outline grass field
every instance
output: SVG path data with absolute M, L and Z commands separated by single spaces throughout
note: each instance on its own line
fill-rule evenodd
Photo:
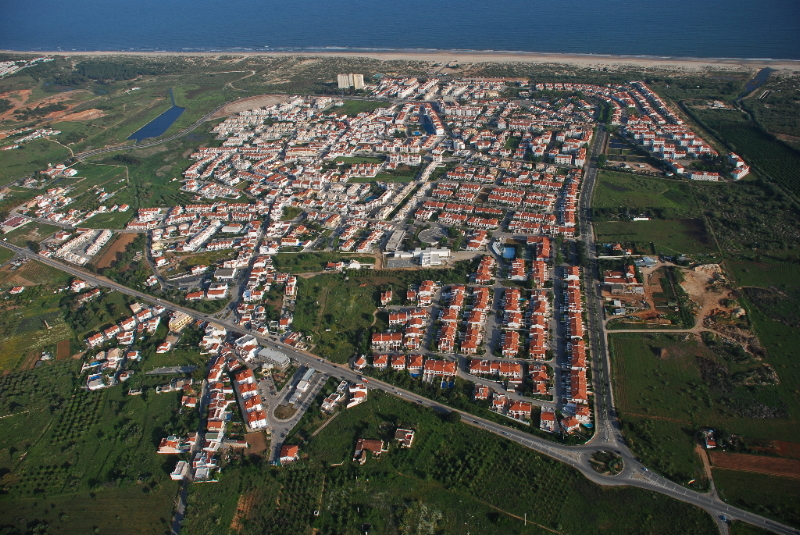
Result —
M 123 212 L 115 212 L 98 214 L 87 220 L 81 224 L 82 227 L 100 229 L 123 229 L 134 216 L 134 212 L 130 210 Z
M 796 264 L 782 263 L 748 262 L 732 261 L 726 261 L 725 265 L 727 269 L 731 271 L 738 286 L 756 286 L 767 287 L 775 285 L 796 285 L 800 284 L 800 266 Z
M 800 501 L 800 488 L 795 480 L 750 473 L 714 468 L 713 473 L 714 481 L 720 495 L 725 501 L 734 505 L 789 524 L 795 527 L 800 527 L 800 509 L 798 505 Z
M 294 329 L 314 336 L 315 353 L 337 362 L 344 363 L 359 347 L 365 350 L 368 345 L 379 293 L 374 280 L 352 279 L 344 282 L 341 275 L 321 275 L 308 279 L 299 278 L 297 288 L 298 295 L 293 325 Z
M 692 199 L 690 187 L 687 183 L 676 180 L 640 176 L 603 170 L 599 172 L 599 178 L 592 201 L 593 212 L 596 220 L 623 213 L 628 210 L 631 215 L 642 215 L 662 219 L 675 219 L 696 218 L 700 213 Z
M 669 255 L 699 253 L 712 253 L 716 251 L 712 238 L 706 231 L 704 223 L 701 219 L 682 219 L 678 220 L 657 220 L 629 222 L 600 222 L 595 224 L 595 232 L 597 241 L 601 243 L 617 242 L 622 243 L 633 243 L 637 250 L 647 253 L 664 254 Z
M 322 533 L 356 533 L 364 524 L 370 524 L 369 533 L 512 534 L 577 533 L 715 533 L 712 519 L 699 509 L 639 489 L 604 489 L 593 484 L 565 465 L 465 424 L 445 422 L 438 414 L 376 391 L 366 403 L 337 415 L 337 421 L 301 445 L 301 452 L 309 457 L 293 466 L 271 471 L 248 463 L 224 471 L 220 485 L 192 486 L 185 530 L 190 534 L 225 533 L 231 523 L 240 495 L 247 504 L 242 533 L 307 533 L 312 527 Z M 362 467 L 350 461 L 357 438 L 377 438 L 385 440 L 390 450 L 378 459 L 370 458 Z M 398 426 L 417 430 L 412 449 L 401 449 L 390 438 Z M 308 513 L 313 509 L 319 510 L 319 517 Z
M 20 148 L 3 151 L 3 164 L 0 168 L 0 187 L 34 172 L 46 169 L 48 163 L 59 163 L 71 156 L 69 150 L 57 143 L 44 138 L 40 138 L 24 144 Z
M 740 386 L 736 381 L 737 373 L 747 371 L 751 365 L 727 362 L 705 344 L 691 336 L 676 334 L 656 334 L 620 333 L 610 335 L 610 347 L 612 351 L 617 402 L 621 411 L 626 414 L 678 422 L 695 429 L 702 426 L 716 426 L 753 439 L 799 441 L 800 434 L 793 422 L 797 421 L 800 408 L 796 398 L 796 382 L 793 378 L 795 365 L 785 367 L 786 359 L 771 353 L 768 362 L 779 372 L 780 384 L 749 387 Z M 723 386 L 701 372 L 698 358 L 706 359 L 726 369 L 731 376 L 731 381 Z M 762 407 L 774 407 L 778 414 L 785 412 L 786 416 L 760 419 L 754 415 L 753 408 Z
M 39 242 L 50 236 L 57 231 L 59 227 L 43 223 L 31 222 L 3 235 L 3 238 L 10 243 L 22 247 L 26 247 L 29 242 Z
M 8 249 L 0 247 L 0 265 L 1 265 L 10 260 L 15 256 L 14 252 Z

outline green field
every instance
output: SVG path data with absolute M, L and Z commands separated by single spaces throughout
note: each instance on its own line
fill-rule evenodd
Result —
M 714 481 L 721 498 L 731 504 L 777 520 L 796 527 L 800 527 L 800 509 L 798 505 L 800 501 L 800 487 L 795 479 L 786 478 L 715 468 L 713 472 Z
M 28 246 L 29 242 L 35 242 L 36 244 L 55 233 L 60 227 L 43 223 L 31 222 L 7 233 L 3 235 L 4 240 L 14 245 L 22 247 Z
M 775 285 L 798 285 L 800 282 L 800 267 L 796 264 L 780 263 L 748 262 L 726 261 L 725 265 L 728 270 L 732 271 L 732 275 L 738 286 L 756 286 L 767 287 Z
M 3 151 L 3 164 L 0 168 L 0 186 L 4 186 L 13 181 L 38 171 L 46 169 L 48 163 L 59 163 L 71 156 L 69 150 L 55 142 L 44 138 L 40 138 L 24 144 L 20 148 Z
M 641 215 L 661 219 L 681 219 L 698 217 L 700 213 L 693 201 L 689 184 L 676 180 L 640 176 L 603 170 L 599 174 L 592 201 L 593 214 L 596 221 L 620 214 Z
M 756 167 L 757 171 L 795 195 L 800 194 L 800 152 L 775 139 L 752 123 L 745 114 L 734 111 L 692 108 L 692 112 L 709 128 L 728 144 L 730 148 Z
M 124 386 L 98 392 L 86 392 L 77 388 L 82 380 L 78 378 L 79 363 L 69 359 L 48 364 L 35 370 L 6 375 L 0 378 L 0 406 L 3 414 L 18 414 L 0 421 L 0 465 L 5 473 L 4 481 L 5 493 L 0 499 L 0 517 L 15 526 L 33 526 L 41 522 L 49 523 L 57 532 L 74 533 L 119 531 L 119 522 L 126 522 L 125 532 L 162 533 L 171 516 L 172 505 L 177 485 L 168 478 L 166 472 L 176 460 L 156 454 L 157 441 L 172 429 L 178 430 L 181 424 L 176 416 L 180 393 L 156 395 L 152 391 L 137 397 L 124 396 Z M 131 503 L 143 507 L 142 511 L 131 510 Z M 87 509 L 104 514 L 80 514 Z M 47 500 L 48 507 L 42 507 L 43 500 Z
M 599 243 L 617 242 L 634 244 L 636 250 L 648 254 L 664 254 L 668 255 L 717 252 L 712 238 L 706 231 L 703 219 L 681 219 L 679 220 L 661 220 L 618 222 L 600 222 L 595 224 L 595 232 L 596 238 Z
M 121 212 L 101 213 L 96 215 L 85 221 L 81 225 L 82 227 L 98 229 L 123 229 L 134 216 L 134 212 L 127 210 L 129 211 Z
M 242 519 L 243 533 L 307 533 L 316 528 L 321 533 L 357 533 L 367 523 L 370 533 L 509 534 L 579 533 L 715 533 L 713 521 L 704 511 L 656 494 L 632 488 L 600 488 L 566 466 L 523 447 L 461 423 L 450 423 L 434 412 L 375 391 L 368 402 L 339 414 L 335 422 L 301 445 L 301 453 L 309 458 L 286 468 L 270 470 L 245 462 L 224 470 L 220 484 L 192 486 L 185 527 L 188 534 L 228 533 L 240 494 L 253 501 L 248 514 Z M 390 451 L 362 466 L 350 461 L 356 438 L 386 439 Z M 413 428 L 416 432 L 412 449 L 401 449 L 390 439 L 397 427 Z M 309 513 L 319 510 L 319 517 Z
M 12 259 L 15 255 L 14 251 L 1 247 L 0 248 L 0 265 L 1 265 Z
M 609 336 L 613 360 L 617 404 L 622 412 L 643 417 L 663 418 L 680 422 L 696 428 L 707 425 L 716 426 L 752 439 L 800 441 L 800 434 L 793 423 L 797 421 L 800 408 L 797 398 L 794 364 L 789 368 L 784 357 L 770 352 L 768 361 L 779 373 L 779 384 L 754 387 L 744 386 L 744 381 L 752 371 L 760 366 L 759 361 L 739 361 L 724 352 L 724 347 L 704 343 L 687 334 L 656 334 L 620 333 Z M 701 365 L 708 366 L 707 371 L 701 373 Z
M 322 275 L 307 279 L 299 278 L 297 286 L 298 295 L 293 325 L 295 330 L 313 335 L 314 353 L 337 362 L 343 363 L 358 350 L 365 351 L 368 345 L 377 304 L 379 291 L 372 280 L 352 279 L 346 282 L 342 280 L 342 275 Z

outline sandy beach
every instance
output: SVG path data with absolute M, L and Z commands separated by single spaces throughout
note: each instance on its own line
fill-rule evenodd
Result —
M 354 51 L 260 52 L 226 51 L 210 52 L 132 51 L 48 51 L 25 52 L 17 51 L 0 51 L 9 54 L 61 55 L 66 56 L 140 56 L 144 57 L 175 56 L 236 56 L 269 56 L 273 57 L 286 56 L 321 57 L 362 57 L 388 61 L 398 60 L 409 61 L 421 61 L 437 63 L 519 63 L 572 65 L 584 68 L 606 69 L 615 69 L 623 67 L 634 67 L 652 69 L 697 71 L 709 69 L 748 70 L 769 67 L 777 70 L 800 71 L 800 60 L 770 59 L 712 58 L 686 58 L 576 54 L 537 53 L 533 52 L 473 51 L 362 51 Z

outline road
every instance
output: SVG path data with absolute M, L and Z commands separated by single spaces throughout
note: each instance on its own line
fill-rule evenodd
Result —
M 724 503 L 716 495 L 700 493 L 683 487 L 648 471 L 633 455 L 622 440 L 614 408 L 610 374 L 610 361 L 606 347 L 606 335 L 602 320 L 602 302 L 596 294 L 597 283 L 594 277 L 597 261 L 590 221 L 590 201 L 597 175 L 597 168 L 590 164 L 585 175 L 580 202 L 579 219 L 582 239 L 586 245 L 590 267 L 583 271 L 589 317 L 589 330 L 593 335 L 590 341 L 594 370 L 593 376 L 595 397 L 595 435 L 587 444 L 580 446 L 569 446 L 542 439 L 460 411 L 463 421 L 562 461 L 578 470 L 586 477 L 597 484 L 614 486 L 629 485 L 661 493 L 702 508 L 707 511 L 717 520 L 722 513 L 730 520 L 740 520 L 780 534 L 800 534 L 800 530 L 795 529 Z M 41 257 L 28 250 L 0 241 L 0 245 L 17 253 L 78 277 L 92 284 L 116 290 L 139 299 L 183 312 L 195 318 L 219 324 L 234 332 L 247 332 L 257 338 L 262 345 L 277 349 L 301 364 L 312 366 L 323 374 L 354 382 L 359 381 L 359 375 L 348 367 L 329 362 L 308 353 L 283 344 L 271 337 L 265 337 L 226 320 L 221 320 L 126 287 L 87 271 L 50 258 Z M 592 454 L 600 450 L 617 451 L 626 464 L 623 472 L 617 476 L 603 476 L 593 470 L 588 461 Z M 449 412 L 454 410 L 423 397 L 374 379 L 369 379 L 368 387 L 386 392 L 411 402 L 440 411 Z M 592 147 L 591 163 L 595 161 L 606 135 L 601 126 Z M 727 525 L 718 522 L 722 532 L 726 533 Z

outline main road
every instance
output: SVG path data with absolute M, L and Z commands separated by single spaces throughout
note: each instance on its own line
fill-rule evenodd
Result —
M 590 266 L 584 266 L 584 279 L 591 336 L 590 344 L 593 362 L 593 389 L 595 396 L 595 434 L 589 442 L 580 446 L 568 446 L 513 429 L 462 411 L 458 411 L 465 423 L 485 430 L 561 461 L 578 470 L 586 477 L 597 484 L 609 486 L 629 485 L 660 493 L 703 508 L 716 520 L 722 533 L 727 533 L 727 523 L 720 520 L 723 514 L 727 520 L 739 520 L 784 535 L 800 535 L 799 530 L 724 503 L 714 494 L 697 492 L 678 485 L 651 472 L 637 460 L 622 440 L 614 409 L 610 373 L 610 361 L 606 347 L 606 335 L 602 320 L 602 300 L 597 296 L 595 274 L 597 260 L 590 220 L 591 195 L 597 178 L 596 159 L 602 149 L 607 133 L 600 126 L 592 146 L 590 161 L 586 171 L 580 201 L 579 220 L 582 239 L 586 246 Z M 92 284 L 112 289 L 147 302 L 152 302 L 201 320 L 214 322 L 232 331 L 252 334 L 263 345 L 277 349 L 301 364 L 312 366 L 322 373 L 353 382 L 363 381 L 362 377 L 347 366 L 334 363 L 282 343 L 273 337 L 265 337 L 227 320 L 220 320 L 208 315 L 132 289 L 90 272 L 51 258 L 42 257 L 24 248 L 0 241 L 0 245 L 17 253 L 80 278 Z M 424 397 L 370 377 L 367 384 L 370 389 L 379 390 L 440 412 L 450 412 L 454 410 Z M 594 471 L 589 462 L 592 454 L 601 450 L 614 451 L 622 457 L 624 464 L 623 472 L 616 476 L 605 476 Z

